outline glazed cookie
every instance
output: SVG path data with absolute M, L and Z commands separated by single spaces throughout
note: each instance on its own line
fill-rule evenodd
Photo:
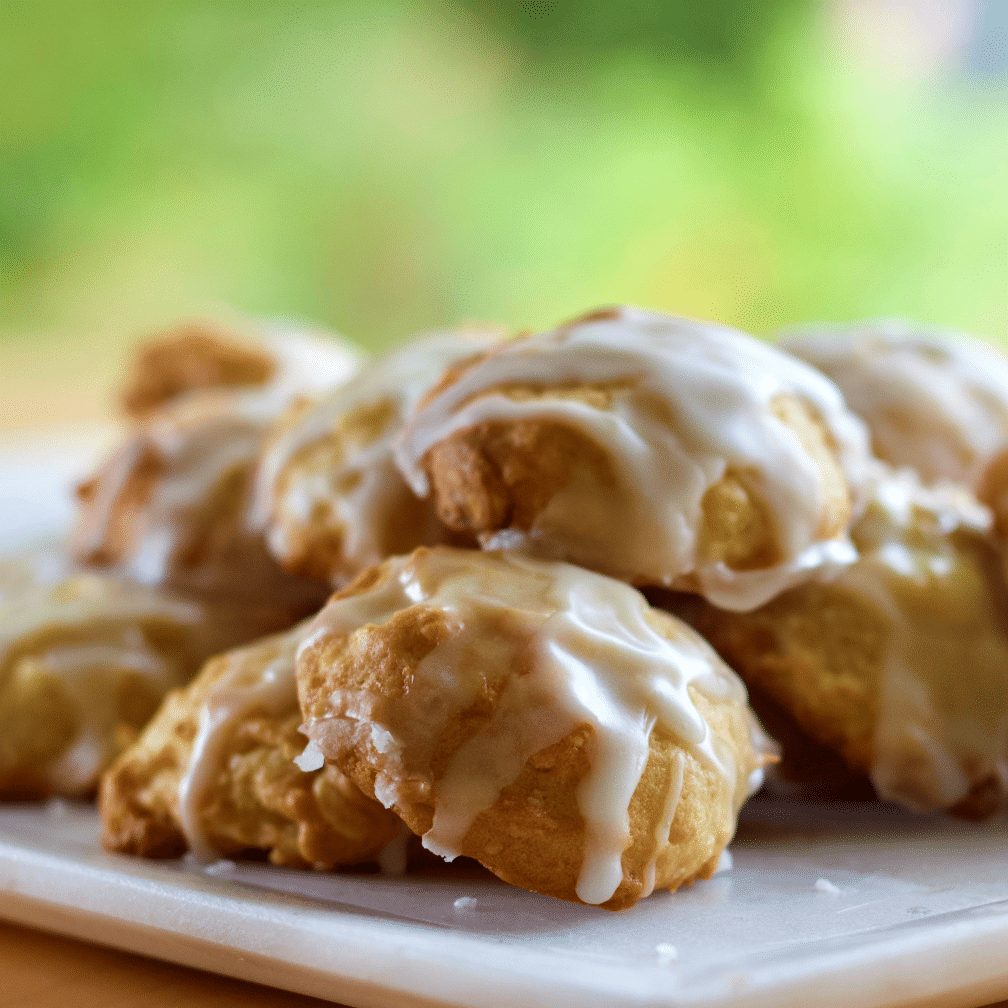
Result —
M 287 569 L 341 584 L 372 563 L 419 546 L 444 541 L 446 534 L 429 503 L 414 496 L 394 466 L 393 449 L 405 419 L 423 393 L 454 362 L 482 351 L 502 331 L 487 328 L 432 335 L 416 340 L 370 365 L 351 381 L 318 400 L 297 405 L 278 425 L 263 456 L 257 479 L 255 514 L 259 525 L 266 529 L 272 553 Z
M 80 490 L 80 508 L 71 546 L 77 560 L 90 567 L 109 569 L 136 581 L 207 596 L 272 601 L 279 615 L 263 632 L 280 628 L 319 605 L 325 598 L 325 586 L 286 573 L 271 558 L 263 536 L 250 522 L 253 473 L 270 425 L 300 391 L 305 392 L 344 377 L 349 366 L 346 352 L 335 345 L 331 359 L 316 347 L 303 358 L 294 345 L 287 345 L 284 358 L 274 354 L 275 372 L 267 384 L 256 390 L 208 389 L 177 396 L 134 427 L 113 455 Z
M 780 345 L 826 373 L 840 387 L 850 407 L 867 422 L 876 456 L 895 466 L 915 468 L 925 482 L 948 480 L 975 488 L 981 473 L 993 454 L 1008 443 L 1008 357 L 988 343 L 964 335 L 937 332 L 903 322 L 885 321 L 844 328 L 797 333 L 787 336 Z
M 123 753 L 103 779 L 100 797 L 104 846 L 109 850 L 150 857 L 173 857 L 189 849 L 202 860 L 262 852 L 275 864 L 328 870 L 382 860 L 402 851 L 400 820 L 358 790 L 334 765 L 303 771 L 295 761 L 305 747 L 294 676 L 295 653 L 302 636 L 295 630 L 213 658 L 189 687 L 171 694 L 136 744 Z
M 337 382 L 350 376 L 360 364 L 360 351 L 333 335 L 276 323 L 249 323 L 247 329 L 257 335 L 252 340 L 215 321 L 199 320 L 176 325 L 147 339 L 135 348 L 124 382 L 121 398 L 125 412 L 139 419 L 188 394 L 210 389 L 274 389 L 283 385 L 296 392 Z
M 48 585 L 29 578 L 0 602 L 0 797 L 85 796 L 94 790 L 99 772 L 136 734 L 169 690 L 187 681 L 209 655 L 256 635 L 263 618 L 250 607 L 231 608 L 197 603 L 137 585 L 91 575 L 78 575 Z
M 865 513 L 851 532 L 860 556 L 855 564 L 797 587 L 758 610 L 743 614 L 721 612 L 694 599 L 680 598 L 673 608 L 708 638 L 743 678 L 782 707 L 812 739 L 840 754 L 854 772 L 869 775 L 879 796 L 918 810 L 949 809 L 967 816 L 985 815 L 1008 804 L 1008 598 L 997 552 L 988 535 L 990 514 L 964 491 L 951 486 L 925 488 L 907 471 L 881 477 Z
M 738 808 L 756 785 L 766 756 L 741 683 L 704 641 L 678 620 L 654 609 L 629 585 L 570 566 L 499 553 L 436 547 L 387 561 L 363 574 L 321 610 L 298 656 L 298 687 L 310 752 L 336 765 L 366 793 L 397 813 L 427 849 L 447 859 L 469 856 L 512 885 L 562 898 L 619 910 L 657 889 L 672 889 L 712 874 L 735 829 Z
M 0 607 L 16 601 L 19 596 L 35 592 L 42 586 L 52 586 L 72 573 L 70 566 L 55 541 L 38 545 L 30 551 L 0 555 Z
M 672 586 L 701 593 L 716 604 L 739 610 L 759 605 L 824 563 L 845 562 L 854 556 L 845 535 L 868 460 L 866 434 L 831 382 L 809 367 L 744 334 L 721 327 L 633 309 L 604 310 L 552 331 L 508 343 L 453 368 L 422 402 L 409 421 L 397 455 L 400 468 L 418 495 L 432 494 L 441 519 L 456 532 L 478 535 L 487 548 L 517 549 L 572 562 L 639 584 Z

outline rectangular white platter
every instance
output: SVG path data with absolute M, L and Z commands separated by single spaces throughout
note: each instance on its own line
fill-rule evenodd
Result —
M 751 804 L 735 846 L 733 869 L 678 894 L 659 894 L 622 914 L 572 906 L 510 888 L 462 866 L 400 879 L 370 875 L 318 876 L 250 864 L 218 863 L 207 872 L 181 862 L 152 863 L 101 853 L 96 815 L 90 808 L 56 805 L 0 809 L 0 916 L 153 956 L 366 1008 L 445 1005 L 485 1008 L 667 1006 L 867 1008 L 920 1004 L 975 1007 L 1008 995 L 1008 874 L 1003 823 L 979 826 L 911 817 L 867 807 L 793 807 L 768 799 Z
M 104 854 L 98 845 L 98 821 L 93 809 L 61 804 L 0 808 L 0 917 L 108 945 L 356 1006 L 472 1006 L 476 1008 L 671 1006 L 734 1008 L 887 1008 L 926 1004 L 934 1008 L 969 1008 L 1008 997 L 1008 833 L 1004 822 L 977 824 L 918 817 L 867 805 L 802 806 L 759 797 L 744 812 L 731 870 L 677 894 L 660 894 L 619 915 L 522 893 L 461 865 L 402 879 L 370 875 L 316 876 L 250 864 L 220 863 L 208 872 L 181 862 L 152 863 Z M 87 453 L 0 448 L 0 548 L 16 548 L 66 520 L 66 486 Z

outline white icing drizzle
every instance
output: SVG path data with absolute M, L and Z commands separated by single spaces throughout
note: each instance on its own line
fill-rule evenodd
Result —
M 656 821 L 654 835 L 654 854 L 649 860 L 645 868 L 643 896 L 650 895 L 654 890 L 656 878 L 657 862 L 668 841 L 684 783 L 685 759 L 683 752 L 677 752 L 674 756 L 675 763 L 673 777 L 667 787 L 662 814 Z
M 305 629 L 301 627 L 227 654 L 228 668 L 214 684 L 200 707 L 197 733 L 181 776 L 178 789 L 178 813 L 179 823 L 191 852 L 200 861 L 213 861 L 221 854 L 204 829 L 204 803 L 225 763 L 229 743 L 237 727 L 255 713 L 276 717 L 296 714 L 298 709 L 295 674 L 295 655 Z
M 853 534 L 861 558 L 831 578 L 830 583 L 859 595 L 880 611 L 888 624 L 873 746 L 872 782 L 881 796 L 919 810 L 948 808 L 965 798 L 972 785 L 990 775 L 1008 789 L 1008 706 L 1003 702 L 1008 685 L 1008 628 L 1005 624 L 1006 592 L 1001 584 L 996 552 L 986 539 L 991 515 L 963 489 L 949 484 L 925 488 L 910 470 L 879 475 L 875 491 Z
M 477 553 L 440 547 L 391 560 L 373 586 L 331 601 L 316 618 L 304 647 L 312 647 L 320 637 L 343 637 L 366 625 L 381 624 L 410 607 L 441 612 L 451 631 L 413 670 L 394 723 L 383 723 L 376 713 L 381 698 L 362 690 L 338 689 L 332 694 L 326 715 L 309 721 L 302 729 L 311 737 L 324 739 L 327 731 L 364 728 L 380 758 L 374 794 L 388 808 L 421 794 L 434 803 L 433 825 L 423 838 L 423 846 L 451 861 L 476 818 L 493 804 L 534 755 L 563 740 L 581 725 L 590 725 L 590 768 L 578 785 L 577 800 L 586 831 L 577 895 L 585 903 L 600 904 L 611 898 L 622 880 L 622 856 L 630 837 L 629 806 L 649 756 L 651 735 L 655 730 L 671 735 L 690 753 L 729 779 L 738 805 L 744 799 L 751 765 L 737 766 L 727 746 L 714 735 L 694 704 L 689 688 L 744 705 L 744 687 L 701 638 L 681 624 L 671 639 L 651 625 L 649 604 L 633 587 L 566 564 L 551 564 L 511 554 Z M 495 679 L 503 685 L 488 721 L 456 751 L 436 782 L 427 776 L 432 745 Z M 668 782 L 669 802 L 656 825 L 656 853 L 661 850 L 676 810 L 684 765 L 680 757 Z M 646 881 L 654 885 L 653 861 Z
M 501 336 L 498 330 L 485 329 L 429 334 L 376 361 L 350 381 L 315 401 L 300 418 L 265 450 L 257 475 L 252 519 L 257 527 L 268 529 L 268 540 L 274 555 L 282 559 L 290 554 L 289 529 L 308 525 L 320 503 L 335 512 L 344 531 L 342 548 L 347 572 L 355 572 L 388 556 L 387 530 L 398 527 L 405 504 L 413 498 L 396 469 L 392 449 L 405 420 L 423 394 L 451 364 L 484 348 L 489 336 Z M 320 472 L 283 482 L 289 467 L 298 455 L 332 435 L 352 415 L 371 411 L 383 414 L 370 441 L 351 436 L 344 458 Z M 444 536 L 431 513 L 426 528 L 418 529 L 416 545 L 436 542 Z
M 976 486 L 985 463 L 1008 442 L 1008 356 L 981 340 L 960 334 L 938 332 L 898 321 L 877 321 L 841 328 L 792 333 L 781 342 L 783 347 L 823 371 L 839 385 L 850 407 L 867 421 L 877 454 L 890 464 L 915 468 L 925 481 L 948 480 Z
M 162 694 L 178 684 L 184 670 L 176 656 L 160 654 L 144 637 L 143 627 L 170 624 L 198 629 L 207 616 L 201 607 L 141 587 L 84 574 L 52 586 L 35 585 L 4 601 L 0 621 L 0 668 L 9 676 L 21 661 L 37 662 L 45 674 L 57 677 L 74 704 L 79 733 L 67 750 L 51 765 L 40 769 L 60 793 L 71 794 L 88 790 L 111 753 L 111 735 L 116 716 L 115 697 L 96 687 L 96 677 L 110 670 L 148 680 L 154 694 Z
M 813 369 L 744 334 L 718 326 L 632 309 L 623 309 L 505 345 L 487 356 L 416 411 L 397 450 L 398 465 L 418 495 L 430 492 L 422 462 L 431 448 L 457 431 L 499 421 L 548 420 L 573 428 L 606 450 L 621 483 L 611 495 L 589 486 L 572 486 L 556 494 L 527 535 L 508 528 L 507 538 L 491 537 L 490 546 L 517 545 L 540 553 L 555 550 L 577 563 L 628 579 L 698 590 L 715 604 L 728 609 L 753 609 L 823 565 L 850 562 L 854 554 L 845 538 L 822 539 L 825 502 L 822 477 L 795 432 L 775 415 L 772 404 L 780 396 L 793 396 L 807 404 L 821 420 L 834 441 L 849 484 L 857 494 L 868 458 L 866 436 L 860 421 L 847 411 L 836 387 Z M 700 563 L 697 542 L 704 494 L 730 470 L 757 474 L 758 490 L 774 522 L 782 562 L 760 570 L 734 571 L 722 563 Z M 604 409 L 567 396 L 509 397 L 508 387 L 553 388 L 600 385 L 611 392 L 612 406 Z
M 117 567 L 119 573 L 143 584 L 158 585 L 172 583 L 173 566 L 214 492 L 231 473 L 252 469 L 271 425 L 297 393 L 329 386 L 346 377 L 354 365 L 352 353 L 341 344 L 288 335 L 273 339 L 270 345 L 279 367 L 268 385 L 253 389 L 210 389 L 192 393 L 166 406 L 136 427 L 98 475 L 95 497 L 80 517 L 75 540 L 76 550 L 81 557 L 100 555 L 117 514 L 116 504 L 144 459 L 156 460 L 160 471 L 153 493 L 134 517 L 134 536 L 129 553 Z M 240 591 L 247 580 L 277 580 L 277 572 L 250 527 L 246 555 L 250 570 L 224 573 Z M 219 572 L 205 571 L 194 572 L 195 583 L 185 582 L 186 590 L 214 590 Z
M 92 504 L 93 520 L 78 542 L 85 555 L 98 550 L 110 534 L 109 524 L 116 514 L 115 504 L 145 456 L 157 459 L 164 472 L 136 522 L 136 537 L 120 569 L 124 575 L 147 585 L 169 582 L 177 551 L 185 545 L 187 535 L 226 474 L 251 465 L 264 438 L 269 416 L 259 411 L 255 394 L 217 396 L 213 410 L 201 409 L 191 423 L 176 408 L 163 411 L 137 431 L 114 457 L 98 479 L 98 496 Z M 208 405 L 209 396 L 201 400 Z
M 295 320 L 277 319 L 263 321 L 264 344 L 276 362 L 276 371 L 266 391 L 285 402 L 296 395 L 324 392 L 352 378 L 360 369 L 366 358 L 362 350 L 343 338 L 309 324 Z
M 181 624 L 199 624 L 205 612 L 199 605 L 124 582 L 87 574 L 81 574 L 52 585 L 27 587 L 15 597 L 4 600 L 3 618 L 0 622 L 0 660 L 7 662 L 14 653 L 20 653 L 38 639 L 73 633 L 77 629 L 139 623 L 148 619 L 160 619 Z M 95 641 L 87 640 L 87 646 L 93 646 Z

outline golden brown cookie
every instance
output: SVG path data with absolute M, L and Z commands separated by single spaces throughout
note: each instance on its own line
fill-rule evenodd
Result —
M 823 371 L 838 384 L 849 405 L 868 425 L 875 455 L 894 466 L 914 468 L 925 482 L 948 480 L 975 488 L 984 468 L 994 453 L 1008 444 L 1008 356 L 984 341 L 961 334 L 944 333 L 897 321 L 881 321 L 843 328 L 794 333 L 782 340 L 781 346 Z
M 437 546 L 387 561 L 363 574 L 322 609 L 298 657 L 298 687 L 311 747 L 400 817 L 427 849 L 447 859 L 469 856 L 512 885 L 562 898 L 621 910 L 658 888 L 672 889 L 711 874 L 734 832 L 738 809 L 754 785 L 765 756 L 741 683 L 700 638 L 681 622 L 650 607 L 637 591 L 621 582 L 564 564 Z
M 286 384 L 295 392 L 332 384 L 349 377 L 359 364 L 360 352 L 335 335 L 303 329 L 284 323 L 247 323 L 248 335 L 243 335 L 228 326 L 214 320 L 195 320 L 178 324 L 145 339 L 135 347 L 122 387 L 121 398 L 125 412 L 140 419 L 187 395 L 213 389 L 266 389 Z
M 926 489 L 908 471 L 881 476 L 865 513 L 851 533 L 860 555 L 854 564 L 819 576 L 745 615 L 720 611 L 696 599 L 680 598 L 673 608 L 706 636 L 743 678 L 782 707 L 817 742 L 840 754 L 854 772 L 869 775 L 879 796 L 919 810 L 949 809 L 964 815 L 985 815 L 1008 804 L 1008 596 L 996 549 L 988 534 L 990 515 L 963 490 L 948 486 Z
M 252 607 L 213 606 L 165 594 L 157 590 L 93 575 L 77 575 L 48 585 L 29 578 L 0 602 L 0 797 L 9 799 L 58 795 L 76 797 L 92 793 L 103 766 L 132 740 L 169 690 L 186 682 L 209 655 L 255 635 L 264 620 Z
M 404 421 L 423 392 L 438 379 L 447 366 L 486 347 L 502 331 L 486 328 L 425 336 L 372 363 L 351 381 L 318 399 L 295 406 L 277 425 L 264 452 L 257 479 L 255 514 L 260 525 L 267 529 L 272 554 L 288 569 L 339 584 L 387 556 L 408 551 L 419 545 L 443 542 L 447 535 L 428 502 L 413 495 L 394 465 L 393 450 Z
M 862 424 L 847 411 L 837 388 L 811 368 L 746 335 L 717 326 L 626 308 L 600 311 L 555 330 L 508 343 L 453 367 L 412 414 L 397 454 L 400 467 L 418 495 L 431 494 L 441 519 L 456 532 L 478 536 L 485 547 L 515 549 L 569 561 L 639 584 L 665 585 L 698 592 L 726 608 L 752 608 L 804 577 L 808 570 L 851 553 L 845 534 L 869 458 Z
M 15 553 L 0 555 L 0 607 L 13 602 L 20 596 L 38 591 L 42 586 L 52 586 L 72 574 L 72 568 L 56 542 L 39 543 L 35 548 Z
M 245 341 L 236 333 L 218 323 L 208 320 L 183 323 L 150 337 L 135 348 L 121 394 L 124 411 L 133 416 L 142 417 L 185 394 L 202 389 L 265 385 L 275 375 L 277 362 L 265 348 Z
M 178 376 L 200 371 L 215 352 L 213 341 L 188 362 L 192 333 L 152 346 L 141 372 L 156 371 L 159 360 L 177 357 L 178 371 L 172 375 L 172 396 L 161 396 L 159 406 L 134 425 L 112 456 L 80 490 L 80 509 L 71 545 L 76 558 L 87 566 L 108 569 L 140 582 L 208 596 L 272 602 L 280 617 L 262 630 L 274 630 L 313 610 L 325 597 L 325 586 L 285 573 L 270 556 L 263 534 L 251 521 L 253 473 L 271 425 L 296 398 L 339 383 L 357 365 L 348 347 L 292 332 L 242 352 L 270 359 L 269 377 L 257 388 L 203 388 Z
M 760 723 L 777 745 L 778 760 L 767 769 L 765 784 L 758 797 L 766 799 L 821 803 L 838 802 L 870 802 L 878 800 L 866 774 L 852 770 L 837 752 L 821 744 L 804 731 L 787 711 L 752 682 L 746 684 L 750 704 Z
M 300 720 L 294 675 L 295 652 L 302 636 L 295 630 L 213 658 L 189 687 L 172 693 L 139 739 L 104 776 L 100 798 L 104 846 L 110 850 L 150 857 L 175 857 L 189 849 L 202 859 L 263 853 L 275 864 L 326 870 L 378 861 L 399 838 L 402 828 L 396 817 L 366 796 L 332 765 L 303 771 L 296 762 L 307 741 L 298 731 Z
M 256 407 L 230 395 L 206 393 L 161 410 L 134 429 L 97 473 L 79 489 L 80 506 L 70 545 L 77 560 L 88 567 L 107 570 L 138 582 L 206 596 L 267 602 L 276 607 L 278 615 L 262 632 L 280 628 L 315 608 L 325 597 L 325 586 L 287 574 L 271 559 L 262 535 L 248 521 L 253 471 L 269 422 Z

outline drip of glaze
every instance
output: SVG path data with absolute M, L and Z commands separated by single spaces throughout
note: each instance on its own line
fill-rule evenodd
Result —
M 837 387 L 812 368 L 747 335 L 721 327 L 630 309 L 621 309 L 497 348 L 420 406 L 397 448 L 397 464 L 417 495 L 430 493 L 423 462 L 430 449 L 456 432 L 492 422 L 546 421 L 572 428 L 606 451 L 620 484 L 609 496 L 588 485 L 558 491 L 519 543 L 533 553 L 560 543 L 569 559 L 616 576 L 695 589 L 721 608 L 753 609 L 818 568 L 850 562 L 855 554 L 844 536 L 823 541 L 824 495 L 822 476 L 794 431 L 775 414 L 775 401 L 789 395 L 811 407 L 835 445 L 849 485 L 857 495 L 869 460 L 865 432 L 859 420 L 847 411 Z M 704 563 L 696 555 L 704 494 L 730 471 L 757 474 L 759 494 L 774 522 L 781 562 L 758 570 L 735 571 L 722 562 Z M 509 388 L 576 388 L 586 386 L 609 389 L 611 404 L 604 409 L 564 394 L 516 399 Z
M 303 633 L 302 627 L 227 654 L 228 668 L 215 683 L 200 707 L 197 733 L 181 776 L 178 791 L 179 822 L 191 852 L 200 861 L 211 861 L 221 855 L 203 827 L 203 808 L 208 794 L 214 786 L 228 756 L 228 745 L 237 727 L 255 713 L 278 717 L 298 712 L 295 673 L 295 655 Z
M 253 464 L 272 416 L 271 411 L 261 411 L 253 395 L 236 396 L 234 404 L 221 400 L 222 409 L 209 423 L 202 420 L 190 427 L 178 427 L 169 416 L 152 422 L 144 435 L 149 448 L 164 464 L 168 477 L 159 482 L 143 519 L 141 536 L 127 560 L 126 574 L 144 583 L 157 584 L 166 581 L 178 549 L 183 545 L 186 530 L 191 528 L 215 490 L 229 474 L 247 468 Z
M 78 548 L 82 555 L 100 555 L 112 532 L 111 524 L 118 511 L 115 505 L 144 458 L 155 459 L 163 472 L 136 525 L 136 540 L 120 569 L 122 574 L 143 584 L 157 585 L 169 582 L 172 565 L 213 494 L 232 473 L 250 471 L 272 424 L 297 395 L 342 381 L 354 367 L 354 356 L 340 343 L 327 344 L 313 338 L 289 334 L 273 336 L 267 344 L 277 361 L 276 373 L 267 385 L 250 390 L 212 389 L 195 392 L 164 408 L 138 426 L 102 470 L 96 484 L 96 495 L 78 529 Z M 270 577 L 263 553 L 258 563 L 263 577 Z M 212 586 L 193 585 L 198 591 Z M 258 553 L 250 548 L 250 560 Z
M 5 600 L 0 641 L 0 669 L 13 670 L 20 661 L 36 662 L 46 674 L 56 676 L 73 703 L 79 731 L 70 745 L 45 772 L 53 787 L 65 794 L 83 792 L 91 788 L 110 753 L 110 741 L 115 721 L 115 701 L 102 690 L 95 691 L 95 677 L 111 671 L 149 681 L 153 694 L 162 694 L 178 683 L 178 662 L 154 649 L 142 631 L 148 626 L 198 627 L 207 616 L 199 605 L 170 598 L 142 587 L 88 575 L 80 575 L 52 585 L 30 584 L 13 599 Z
M 684 779 L 685 761 L 684 754 L 678 751 L 675 755 L 675 762 L 672 779 L 665 792 L 665 802 L 662 814 L 657 820 L 654 834 L 655 852 L 645 867 L 643 896 L 649 895 L 654 891 L 658 857 L 666 845 L 671 831 L 676 810 L 681 796 Z
M 861 555 L 857 563 L 837 573 L 830 583 L 865 599 L 883 615 L 887 625 L 870 776 L 879 795 L 919 810 L 951 807 L 966 797 L 973 782 L 991 776 L 1008 789 L 1008 716 L 1003 700 L 1008 684 L 1008 596 L 1001 578 L 996 550 L 986 537 L 991 515 L 962 488 L 951 485 L 924 487 L 911 471 L 880 473 L 872 498 L 853 533 Z
M 316 400 L 297 421 L 265 450 L 257 472 L 252 514 L 253 525 L 267 530 L 271 551 L 280 558 L 289 555 L 288 524 L 307 525 L 320 505 L 333 511 L 345 534 L 342 549 L 348 570 L 356 571 L 385 558 L 388 552 L 385 543 L 388 529 L 395 527 L 411 494 L 395 467 L 392 449 L 405 421 L 423 394 L 449 366 L 485 347 L 487 337 L 501 333 L 489 330 L 435 334 L 422 338 L 374 362 L 355 378 Z M 370 440 L 353 437 L 343 458 L 320 473 L 283 481 L 292 463 L 300 454 L 335 434 L 347 420 L 366 413 L 373 416 Z M 418 530 L 417 542 L 435 542 L 443 536 L 431 514 L 428 528 Z
M 985 464 L 1008 440 L 1008 358 L 995 347 L 966 335 L 937 332 L 897 321 L 878 321 L 845 328 L 797 332 L 782 340 L 783 347 L 821 370 L 838 384 L 852 410 L 861 415 L 869 426 L 876 453 L 890 464 L 915 468 L 926 482 L 949 480 L 975 487 Z
M 67 793 L 84 793 L 94 785 L 98 775 L 112 754 L 110 746 L 115 726 L 115 706 L 105 696 L 95 696 L 94 675 L 110 669 L 123 678 L 147 679 L 153 694 L 162 695 L 179 683 L 177 667 L 151 649 L 138 629 L 126 627 L 99 642 L 70 644 L 47 649 L 41 657 L 47 671 L 57 673 L 66 692 L 73 698 L 77 724 L 77 735 L 69 747 L 45 771 L 54 788 Z
M 434 803 L 433 825 L 423 838 L 424 846 L 451 861 L 479 814 L 493 805 L 531 757 L 589 724 L 589 769 L 578 786 L 577 801 L 585 827 L 583 862 L 575 891 L 584 903 L 600 904 L 611 898 L 622 878 L 621 858 L 630 837 L 629 806 L 647 761 L 654 730 L 674 737 L 686 750 L 730 780 L 740 805 L 751 767 L 738 767 L 699 713 L 689 690 L 744 702 L 744 688 L 704 641 L 683 625 L 672 635 L 653 626 L 646 599 L 626 584 L 564 564 L 550 564 L 514 555 L 437 548 L 389 561 L 383 576 L 365 590 L 332 600 L 316 618 L 304 648 L 329 635 L 343 637 L 366 625 L 382 624 L 409 607 L 439 611 L 451 631 L 415 668 L 396 723 L 381 723 L 375 716 L 377 697 L 363 690 L 340 689 L 331 694 L 329 711 L 302 728 L 311 737 L 318 737 L 336 722 L 367 726 L 373 747 L 382 756 L 374 794 L 388 808 L 421 795 Z M 458 748 L 436 783 L 415 767 L 429 767 L 432 748 L 447 729 L 495 680 L 501 688 L 488 721 Z M 684 767 L 680 760 L 668 782 L 669 800 L 657 828 L 661 832 L 674 818 Z

